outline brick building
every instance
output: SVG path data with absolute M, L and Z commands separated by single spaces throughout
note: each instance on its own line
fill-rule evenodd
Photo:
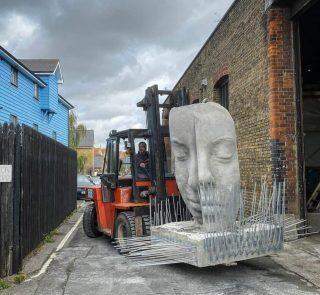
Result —
M 320 178 L 320 36 L 318 32 L 320 28 L 320 1 L 300 0 L 295 1 L 269 0 L 236 0 L 227 12 L 175 86 L 175 90 L 186 87 L 192 103 L 204 100 L 217 101 L 228 108 L 235 121 L 238 139 L 239 158 L 243 185 L 250 189 L 255 181 L 259 181 L 264 176 L 275 179 L 287 181 L 287 206 L 290 211 L 303 217 L 306 213 L 307 196 L 314 189 L 314 185 Z M 313 175 L 313 180 L 308 179 L 311 168 Z

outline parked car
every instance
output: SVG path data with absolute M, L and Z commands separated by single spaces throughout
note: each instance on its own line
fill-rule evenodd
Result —
M 95 185 L 100 186 L 101 184 L 101 180 L 99 176 L 93 176 L 91 177 L 90 177 L 92 181 L 93 181 Z
M 93 197 L 93 192 L 92 188 L 100 185 L 98 181 L 96 179 L 92 179 L 92 177 L 88 175 L 78 175 L 77 178 L 77 199 L 82 200 L 91 200 Z

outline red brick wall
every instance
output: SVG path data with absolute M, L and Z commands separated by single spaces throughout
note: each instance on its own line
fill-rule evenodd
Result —
M 299 204 L 297 194 L 297 168 L 296 131 L 295 83 L 294 66 L 293 60 L 292 23 L 289 18 L 290 9 L 282 8 L 273 8 L 268 11 L 268 52 L 269 64 L 268 68 L 269 74 L 269 105 L 270 127 L 271 151 L 273 158 L 273 167 L 274 177 L 278 179 L 286 179 L 287 183 L 287 201 L 289 210 L 298 214 L 299 210 Z

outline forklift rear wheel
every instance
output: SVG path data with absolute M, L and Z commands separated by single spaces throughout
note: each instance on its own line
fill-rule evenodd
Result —
M 97 221 L 97 216 L 96 212 L 95 205 L 93 202 L 92 204 L 88 204 L 85 209 L 83 217 L 83 228 L 86 235 L 91 238 L 95 238 L 100 236 L 103 234 L 98 230 Z
M 119 246 L 120 246 L 120 251 L 124 251 L 125 250 L 121 248 L 125 248 L 125 243 L 126 245 L 125 239 L 128 238 L 133 237 L 136 235 L 135 226 L 135 220 L 133 212 L 123 212 L 118 215 L 116 220 L 115 223 L 115 237 L 117 240 Z

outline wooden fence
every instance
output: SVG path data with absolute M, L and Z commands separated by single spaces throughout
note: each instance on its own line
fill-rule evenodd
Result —
M 23 258 L 36 248 L 46 235 L 58 226 L 76 207 L 76 178 L 77 168 L 76 153 L 70 149 L 52 139 L 45 136 L 27 126 L 15 126 L 2 125 L 0 129 L 0 165 L 13 165 L 12 182 L 6 183 L 0 183 L 0 277 L 15 273 L 20 270 Z

